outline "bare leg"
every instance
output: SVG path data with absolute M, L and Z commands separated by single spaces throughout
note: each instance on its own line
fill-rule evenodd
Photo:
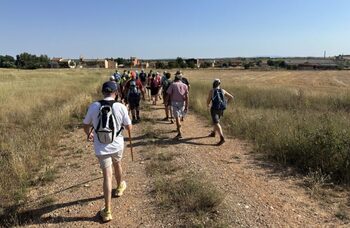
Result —
M 182 134 L 181 129 L 180 117 L 177 117 L 175 118 L 176 122 L 177 130 L 179 135 L 181 135 Z
M 112 171 L 112 166 L 109 166 L 109 167 L 102 169 L 103 173 L 103 188 L 105 203 L 105 207 L 106 211 L 110 211 L 111 209 L 111 201 L 112 183 L 112 175 L 113 169 Z
M 122 170 L 121 161 L 113 161 L 114 170 L 115 172 L 115 176 L 117 184 L 118 188 L 119 187 L 122 180 Z
M 222 128 L 220 124 L 218 123 L 214 125 L 214 133 L 215 131 L 219 133 L 220 137 L 224 137 L 223 134 Z

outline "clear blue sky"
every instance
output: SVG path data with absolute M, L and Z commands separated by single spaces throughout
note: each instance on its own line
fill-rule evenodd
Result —
M 350 54 L 350 0 L 133 0 L 62 0 L 58 1 L 44 0 L 0 0 L 0 55 L 8 54 L 13 56 L 24 51 L 35 54 L 46 54 L 50 57 L 57 57 L 78 58 L 80 54 L 87 58 L 110 57 L 122 57 L 137 56 L 143 58 L 208 57 L 263 56 L 322 56 L 325 49 L 328 55 Z

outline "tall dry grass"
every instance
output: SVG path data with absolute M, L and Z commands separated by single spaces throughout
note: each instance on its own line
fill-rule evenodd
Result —
M 0 207 L 4 208 L 15 205 L 25 200 L 26 190 L 30 184 L 31 180 L 44 165 L 50 164 L 49 158 L 62 134 L 72 125 L 76 124 L 80 124 L 88 104 L 92 101 L 94 94 L 98 93 L 102 80 L 108 79 L 109 72 L 102 70 L 40 70 L 30 71 L 8 70 L 0 70 L 0 129 L 1 133 L 0 138 Z
M 222 120 L 225 132 L 240 138 L 250 140 L 256 147 L 258 151 L 264 152 L 266 156 L 284 164 L 291 164 L 306 172 L 320 170 L 323 174 L 331 176 L 333 181 L 350 184 L 350 179 L 350 91 L 341 87 L 338 91 L 326 92 L 329 88 L 323 90 L 315 89 L 311 86 L 308 88 L 291 85 L 287 86 L 283 85 L 262 85 L 251 80 L 249 84 L 241 83 L 236 83 L 228 77 L 224 77 L 223 88 L 232 93 L 235 97 L 234 101 L 229 104 Z M 201 78 L 191 77 L 191 107 L 199 113 L 210 118 L 208 109 L 206 105 L 206 98 L 211 85 L 211 80 Z

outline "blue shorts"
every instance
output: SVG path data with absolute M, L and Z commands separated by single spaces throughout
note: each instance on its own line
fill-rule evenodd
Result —
M 210 110 L 212 121 L 214 124 L 218 124 L 220 121 L 220 119 L 223 115 L 223 110 L 218 110 L 212 109 Z

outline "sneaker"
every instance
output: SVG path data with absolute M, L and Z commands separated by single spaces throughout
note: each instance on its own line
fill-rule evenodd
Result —
M 125 190 L 127 186 L 125 181 L 122 181 L 120 185 L 116 190 L 116 196 L 119 197 L 123 195 L 123 193 Z
M 219 146 L 225 143 L 225 141 L 224 137 L 221 137 L 220 141 L 217 143 L 217 146 Z
M 174 124 L 174 122 L 172 118 L 171 118 L 170 122 L 172 123 L 170 124 Z
M 113 219 L 112 216 L 111 211 L 107 211 L 104 207 L 103 209 L 101 209 L 99 213 L 101 217 L 103 222 L 108 222 L 112 220 Z
M 161 120 L 163 121 L 168 121 L 169 119 L 170 118 L 166 117 Z
M 215 137 L 215 132 L 213 131 L 207 136 L 210 137 Z

